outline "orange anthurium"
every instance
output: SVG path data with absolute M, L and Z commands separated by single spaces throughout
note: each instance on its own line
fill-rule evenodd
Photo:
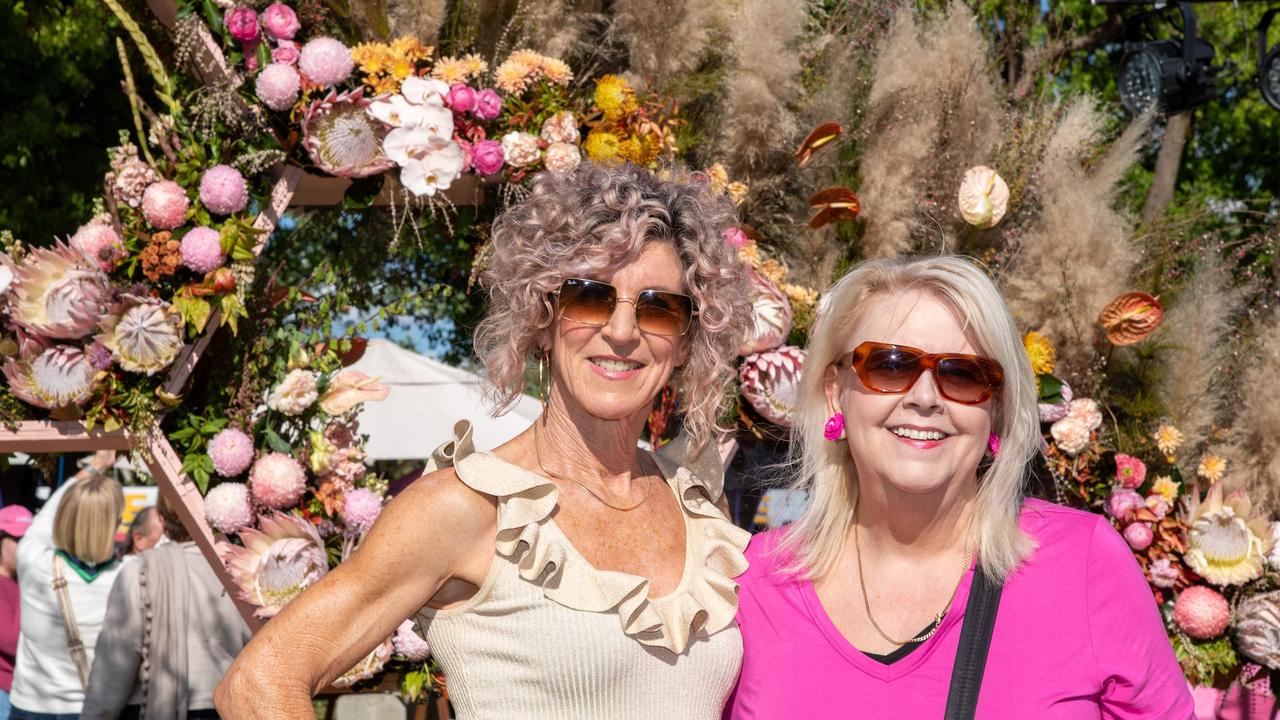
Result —
M 816 127 L 805 139 L 795 153 L 798 166 L 802 168 L 808 164 L 814 152 L 839 137 L 843 131 L 842 126 L 834 122 L 827 122 Z
M 860 202 L 856 194 L 851 189 L 844 187 L 831 187 L 818 192 L 811 197 L 809 202 L 811 206 L 819 211 L 808 221 L 811 228 L 818 229 L 834 221 L 849 220 L 856 219 L 860 211 Z
M 1113 344 L 1119 346 L 1135 344 L 1149 336 L 1159 325 L 1163 318 L 1163 310 L 1157 298 L 1143 292 L 1134 291 L 1122 294 L 1109 303 L 1100 314 L 1098 321 L 1107 333 L 1108 340 Z

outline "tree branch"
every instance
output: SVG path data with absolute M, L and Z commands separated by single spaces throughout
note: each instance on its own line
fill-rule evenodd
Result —
M 1152 183 L 1143 207 L 1142 216 L 1143 224 L 1148 225 L 1161 216 L 1172 201 L 1176 185 L 1184 149 L 1191 131 L 1192 111 L 1188 111 L 1168 117 L 1157 160 Z
M 1109 7 L 1106 22 L 1084 35 L 1068 37 L 1062 36 L 1043 45 L 1024 50 L 1022 72 L 1011 94 L 1016 101 L 1027 96 L 1034 87 L 1036 79 L 1043 67 L 1073 53 L 1093 50 L 1122 37 L 1124 29 L 1123 17 L 1116 11 Z

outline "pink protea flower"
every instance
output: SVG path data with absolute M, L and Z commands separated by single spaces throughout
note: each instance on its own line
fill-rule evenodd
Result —
M 1126 541 L 1132 549 L 1139 552 L 1148 548 L 1152 543 L 1154 539 L 1154 533 L 1149 523 L 1141 522 L 1133 522 L 1126 526 L 1124 530 L 1123 535 Z
M 280 40 L 271 52 L 271 59 L 273 64 L 277 63 L 292 66 L 296 65 L 300 56 L 300 48 L 297 43 L 290 40 Z
M 93 221 L 80 227 L 70 240 L 70 246 L 96 262 L 102 271 L 111 272 L 127 254 L 122 238 L 108 222 Z
M 255 79 L 255 93 L 271 110 L 282 111 L 290 110 L 298 98 L 301 86 L 301 79 L 296 69 L 290 64 L 274 60 Z
M 259 37 L 259 30 L 257 13 L 251 8 L 243 6 L 236 6 L 224 15 L 224 24 L 232 37 L 242 43 L 252 42 Z
M 1145 465 L 1140 459 L 1118 452 L 1115 456 L 1116 470 L 1116 476 L 1124 488 L 1134 489 L 1142 485 L 1145 480 L 1147 469 Z
M 362 535 L 370 529 L 380 514 L 382 507 L 382 498 L 372 491 L 362 488 L 358 488 L 345 493 L 342 515 L 348 529 L 356 534 Z
M 263 12 L 261 17 L 262 25 L 271 36 L 278 40 L 292 40 L 300 28 L 300 24 L 295 11 L 283 3 L 277 2 L 268 6 Z
M 469 86 L 463 83 L 454 83 L 445 98 L 446 105 L 452 110 L 459 113 L 469 112 L 473 111 L 476 106 L 477 100 L 477 92 Z
M 414 623 L 413 619 L 406 619 L 397 629 L 393 639 L 394 650 L 411 662 L 425 662 L 430 656 L 430 648 L 428 644 L 414 629 Z
M 1230 615 L 1230 608 L 1225 598 L 1218 592 L 1206 586 L 1197 585 L 1186 588 L 1177 597 L 1174 604 L 1173 615 L 1174 622 L 1188 635 L 1195 639 L 1206 640 L 1219 636 L 1228 626 Z
M 208 445 L 208 453 L 211 457 L 215 472 L 224 477 L 233 477 L 239 475 L 249 468 L 254 458 L 254 448 L 252 438 L 237 427 L 229 427 L 214 435 Z
M 383 152 L 383 142 L 387 135 L 387 126 L 366 112 L 371 104 L 361 88 L 352 92 L 340 94 L 333 90 L 323 99 L 310 103 L 302 120 L 304 144 L 310 158 L 323 172 L 341 177 L 366 177 L 381 173 L 395 165 Z
M 219 215 L 229 215 L 244 210 L 248 202 L 248 195 L 246 181 L 240 172 L 229 165 L 219 164 L 207 169 L 201 179 L 199 189 L 201 203 L 212 212 Z
M 185 191 L 179 184 L 173 181 L 162 181 L 150 185 L 144 193 L 142 204 L 144 217 L 151 226 L 163 230 L 172 230 L 182 225 L 185 220 L 185 215 L 189 207 L 189 200 Z
M 204 505 L 206 519 L 212 528 L 223 533 L 236 533 L 251 525 L 254 519 L 248 487 L 242 483 L 226 482 L 215 487 L 205 496 Z
M 301 465 L 288 455 L 276 451 L 263 456 L 254 463 L 249 479 L 254 498 L 266 506 L 274 509 L 281 510 L 291 507 L 300 500 L 306 490 L 306 475 Z
M 738 349 L 738 354 L 743 356 L 770 350 L 783 344 L 791 330 L 793 319 L 793 310 L 788 297 L 771 282 L 755 271 L 748 269 L 747 274 L 751 284 L 752 314 L 752 333 Z
M 160 299 L 125 294 L 101 322 L 102 331 L 95 339 L 112 352 L 114 358 L 125 371 L 152 375 L 168 367 L 176 356 L 183 343 L 183 318 L 170 304 Z
M 222 251 L 220 235 L 217 231 L 207 227 L 197 227 L 186 234 L 183 238 L 180 245 L 180 253 L 183 265 L 200 274 L 205 274 L 223 265 L 225 257 Z
M 9 289 L 9 316 L 12 322 L 35 336 L 70 340 L 82 338 L 94 329 L 110 301 L 111 289 L 110 281 L 94 261 L 82 253 L 58 241 L 50 248 L 32 248 L 16 266 L 4 255 L 3 265 L 13 274 Z
M 241 598 L 259 608 L 253 613 L 260 618 L 273 617 L 291 600 L 328 572 L 328 565 L 324 544 L 315 528 L 304 520 L 293 515 L 274 512 L 259 517 L 259 529 L 244 528 L 239 534 L 243 547 L 220 542 L 218 549 L 230 573 L 238 584 Z
M 63 345 L 55 345 L 44 350 L 30 360 L 20 357 L 7 359 L 3 367 L 3 374 L 8 382 L 9 389 L 14 395 L 28 404 L 38 408 L 52 409 L 80 404 L 89 399 L 96 385 L 97 370 L 80 348 Z
M 390 659 L 393 652 L 393 645 L 390 638 L 380 644 L 355 666 L 333 681 L 334 687 L 349 687 L 363 680 L 369 679 L 378 673 Z
M 495 118 L 500 114 L 502 106 L 502 98 L 495 90 L 487 88 L 480 90 L 477 94 L 476 103 L 473 113 L 476 118 L 482 120 L 490 120 Z
M 341 83 L 351 74 L 354 64 L 350 51 L 342 42 L 330 37 L 319 37 L 309 41 L 302 48 L 298 65 L 304 76 L 314 84 L 326 87 Z
M 500 171 L 504 163 L 504 155 L 501 142 L 485 139 L 477 141 L 471 149 L 470 164 L 477 175 L 491 175 Z
M 569 143 L 552 143 L 545 151 L 544 163 L 546 168 L 552 172 L 567 173 L 577 168 L 581 161 L 581 152 L 577 145 Z
M 1106 511 L 1114 518 L 1122 522 L 1129 522 L 1137 509 L 1145 507 L 1145 502 L 1142 496 L 1130 489 L 1117 489 L 1109 496 L 1106 502 Z
M 771 351 L 752 355 L 744 359 L 739 371 L 742 394 L 756 411 L 771 422 L 783 427 L 791 427 L 796 412 L 799 390 L 798 385 L 804 362 L 805 351 L 799 347 L 785 346 Z

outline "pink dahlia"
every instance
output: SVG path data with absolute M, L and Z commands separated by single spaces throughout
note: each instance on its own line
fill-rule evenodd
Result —
M 504 162 L 504 155 L 501 142 L 486 139 L 477 141 L 471 150 L 471 165 L 477 175 L 491 175 L 500 171 Z
M 283 3 L 277 2 L 268 6 L 263 12 L 261 17 L 262 25 L 272 37 L 278 40 L 292 40 L 300 28 L 300 24 L 295 11 Z
M 95 262 L 105 272 L 110 272 L 125 257 L 126 253 L 122 238 L 109 223 L 93 221 L 80 227 L 70 241 L 71 246 Z
M 248 203 L 248 195 L 246 181 L 239 171 L 229 165 L 221 164 L 207 169 L 201 179 L 199 189 L 201 203 L 212 212 L 218 215 L 229 215 L 244 210 Z
M 278 63 L 292 66 L 297 64 L 300 54 L 300 48 L 297 43 L 290 40 L 280 40 L 271 52 L 271 57 L 272 63 Z
M 300 500 L 306 490 L 306 477 L 302 466 L 291 457 L 282 453 L 274 452 L 263 456 L 255 462 L 250 473 L 250 484 L 255 498 L 265 506 L 279 510 L 291 507 Z
M 1116 476 L 1124 488 L 1135 489 L 1144 483 L 1148 469 L 1140 459 L 1118 452 L 1115 456 L 1116 470 Z
M 1124 530 L 1123 535 L 1126 541 L 1132 549 L 1139 552 L 1149 547 L 1152 543 L 1154 539 L 1154 534 L 1149 523 L 1141 522 L 1135 522 L 1126 526 Z
M 225 533 L 236 533 L 251 525 L 254 520 L 248 487 L 242 483 L 226 482 L 215 487 L 205 496 L 204 503 L 206 519 L 215 530 Z
M 500 114 L 502 106 L 502 98 L 495 90 L 486 88 L 477 93 L 476 104 L 473 113 L 475 117 L 481 120 L 490 120 L 495 118 Z
M 394 648 L 396 652 L 412 662 L 422 662 L 430 658 L 430 648 L 428 644 L 414 629 L 415 624 L 412 619 L 406 619 L 397 629 L 393 639 Z
M 380 514 L 382 507 L 382 498 L 372 491 L 362 488 L 358 488 L 345 493 L 342 515 L 348 529 L 354 533 L 363 535 L 370 529 Z
M 321 37 L 310 40 L 303 46 L 299 60 L 299 68 L 305 77 L 313 83 L 325 87 L 332 86 L 345 80 L 352 72 L 354 64 L 350 51 L 342 42 L 330 37 Z
M 239 475 L 249 468 L 254 458 L 254 448 L 252 439 L 238 428 L 228 427 L 213 436 L 208 445 L 208 449 L 215 471 L 223 477 L 233 477 Z
M 477 93 L 474 89 L 467 85 L 462 83 L 454 83 L 450 89 L 445 98 L 446 105 L 455 112 L 459 113 L 470 112 L 475 109 L 477 100 Z
M 261 618 L 273 617 L 291 600 L 328 572 L 328 564 L 324 544 L 317 531 L 311 524 L 296 516 L 277 512 L 258 517 L 258 529 L 244 528 L 239 535 L 243 547 L 219 542 L 218 550 L 239 588 L 241 598 L 258 607 L 253 614 Z
M 180 253 L 183 265 L 198 273 L 205 274 L 223 265 L 225 258 L 222 251 L 220 235 L 217 231 L 207 227 L 197 227 L 186 234 L 183 238 L 180 245 Z
M 255 82 L 255 91 L 258 98 L 272 110 L 281 111 L 289 110 L 298 98 L 301 85 L 301 79 L 296 69 L 291 64 L 275 61 L 260 72 Z
M 1117 489 L 1109 496 L 1106 502 L 1106 511 L 1114 518 L 1122 522 L 1129 522 L 1137 509 L 1145 507 L 1145 500 L 1141 495 L 1132 490 L 1126 489 Z
M 189 201 L 185 190 L 175 181 L 162 181 L 150 185 L 144 193 L 142 204 L 144 216 L 150 225 L 160 230 L 172 230 L 183 224 L 189 205 Z
M 1173 618 L 1178 627 L 1194 639 L 1207 640 L 1219 636 L 1228 626 L 1230 615 L 1230 608 L 1225 598 L 1218 592 L 1206 586 L 1197 585 L 1186 588 L 1177 597 L 1174 604 Z

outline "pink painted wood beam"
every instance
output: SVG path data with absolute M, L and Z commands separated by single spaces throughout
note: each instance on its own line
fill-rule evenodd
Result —
M 90 452 L 100 450 L 129 450 L 132 446 L 131 439 L 121 430 L 108 432 L 99 428 L 89 431 L 79 421 L 63 421 L 33 420 L 21 422 L 16 432 L 0 426 L 0 452 L 54 453 L 65 452 Z

